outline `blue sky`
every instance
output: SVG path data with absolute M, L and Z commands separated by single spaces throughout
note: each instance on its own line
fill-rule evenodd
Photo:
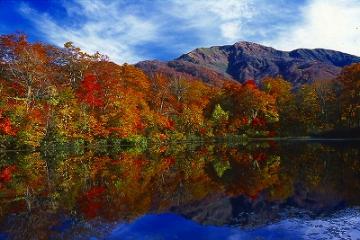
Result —
M 114 61 L 120 63 L 126 62 L 131 63 L 147 59 L 169 60 L 198 47 L 207 47 L 217 45 L 233 44 L 238 41 L 251 41 L 270 46 L 283 50 L 290 50 L 298 48 L 325 48 L 338 50 L 360 56 L 360 0 L 178 0 L 119 0 L 115 1 L 101 0 L 0 0 L 0 34 L 6 34 L 18 31 L 28 34 L 31 41 L 41 41 L 61 46 L 67 41 L 71 41 L 85 51 L 92 53 L 98 51 L 109 56 Z

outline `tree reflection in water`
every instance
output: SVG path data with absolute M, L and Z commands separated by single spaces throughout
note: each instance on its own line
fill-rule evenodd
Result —
M 238 226 L 251 229 L 295 217 L 303 218 L 329 216 L 338 210 L 360 205 L 360 157 L 358 144 L 334 144 L 301 142 L 291 143 L 253 142 L 247 145 L 196 145 L 154 146 L 144 153 L 130 149 L 120 152 L 103 152 L 89 151 L 79 154 L 63 151 L 23 153 L 4 153 L 0 158 L 0 223 L 1 239 L 7 236 L 11 239 L 71 239 L 75 236 L 80 239 L 92 236 L 102 237 L 108 234 L 116 224 L 129 222 L 144 215 L 169 212 L 181 215 L 200 224 L 223 226 Z

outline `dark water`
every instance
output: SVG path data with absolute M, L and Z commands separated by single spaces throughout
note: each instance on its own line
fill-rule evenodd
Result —
M 254 142 L 244 145 L 190 145 L 154 146 L 145 151 L 133 148 L 123 150 L 109 149 L 88 150 L 83 152 L 64 150 L 31 153 L 13 152 L 0 153 L 0 239 L 161 239 L 217 239 L 231 240 L 242 239 L 360 239 L 360 144 L 352 142 Z

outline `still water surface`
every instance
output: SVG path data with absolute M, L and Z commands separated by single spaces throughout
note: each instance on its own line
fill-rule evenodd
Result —
M 65 150 L 26 153 L 18 152 L 0 153 L 0 240 L 7 239 L 141 239 L 147 240 L 170 239 L 217 239 L 360 239 L 360 144 L 355 142 L 254 142 L 247 144 L 188 145 L 154 146 L 145 151 L 134 148 L 121 150 L 111 148 L 85 151 Z

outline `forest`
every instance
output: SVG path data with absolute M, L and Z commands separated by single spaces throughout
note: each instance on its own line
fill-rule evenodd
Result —
M 294 89 L 291 84 L 280 76 L 263 78 L 259 87 L 251 78 L 242 84 L 228 81 L 216 86 L 197 80 L 166 76 L 160 73 L 147 75 L 141 70 L 130 64 L 119 65 L 112 62 L 105 56 L 99 53 L 90 55 L 69 42 L 61 48 L 39 42 L 31 43 L 23 34 L 0 35 L 0 148 L 15 148 L 19 146 L 40 147 L 51 143 L 62 144 L 68 143 L 85 145 L 93 143 L 114 145 L 122 143 L 130 143 L 145 144 L 150 141 L 160 143 L 179 141 L 219 139 L 229 137 L 261 137 L 314 136 L 331 131 L 354 132 L 360 128 L 360 64 L 355 64 L 345 67 L 336 79 L 317 81 Z

